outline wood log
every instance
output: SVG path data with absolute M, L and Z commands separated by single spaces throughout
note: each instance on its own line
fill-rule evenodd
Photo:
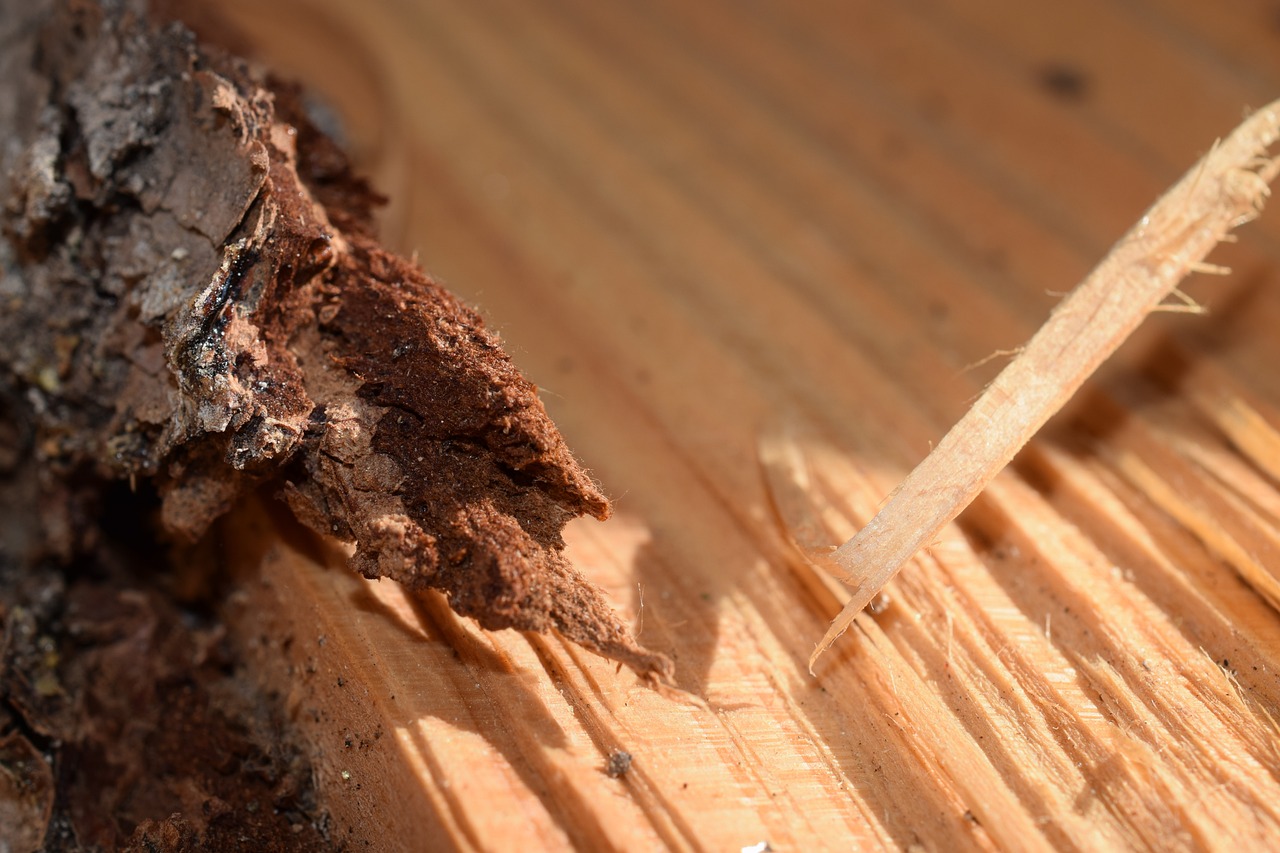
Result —
M 1101 0 L 1032 8 L 1005 0 L 897 4 L 563 3 L 546 10 L 515 2 L 232 0 L 224 5 L 267 63 L 304 80 L 341 113 L 351 149 L 391 197 L 383 235 L 480 307 L 535 382 L 566 438 L 615 501 L 616 516 L 567 528 L 568 558 L 634 616 L 641 643 L 674 659 L 676 691 L 661 692 L 557 637 L 482 631 L 427 594 L 343 572 L 343 556 L 263 506 L 242 508 L 223 530 L 228 567 L 241 581 L 226 614 L 261 681 L 281 692 L 310 748 L 336 838 L 381 849 L 1268 849 L 1280 835 L 1280 618 L 1276 615 L 1280 544 L 1280 280 L 1275 272 L 1280 218 L 1266 215 L 1212 257 L 1235 274 L 1188 286 L 1209 316 L 1156 316 L 890 587 L 809 676 L 808 654 L 848 594 L 795 553 L 792 541 L 838 543 L 856 531 L 997 371 L 985 358 L 1024 342 L 1136 217 L 1241 115 L 1280 93 L 1273 25 L 1259 6 Z M 769 478 L 758 447 L 781 418 L 794 425 L 786 450 L 800 483 Z M 629 753 L 627 772 L 611 776 L 611 755 Z
M 1148 204 L 1252 106 L 1280 91 L 1269 23 L 1243 8 L 1100 2 L 1031 10 L 1010 2 L 919 4 L 559 4 L 553 12 L 517 4 L 367 4 L 357 13 L 324 1 L 231 5 L 268 60 L 298 73 L 349 112 L 354 145 L 398 191 L 386 223 L 399 245 L 481 305 L 536 379 L 565 434 L 616 501 L 616 518 L 569 528 L 570 556 L 637 616 L 642 642 L 672 655 L 682 696 L 660 695 L 556 640 L 478 632 L 434 603 L 292 560 L 269 563 L 292 578 L 272 611 L 305 625 L 336 596 L 382 602 L 325 625 L 328 673 L 358 672 L 384 727 L 382 759 L 417 768 L 379 796 L 424 801 L 419 826 L 461 848 L 736 849 L 932 848 L 937 849 L 1261 849 L 1277 837 L 1279 629 L 1271 583 L 1277 568 L 1277 222 L 1267 216 L 1213 256 L 1235 275 L 1188 286 L 1208 317 L 1158 316 L 888 590 L 888 601 L 808 676 L 804 662 L 842 598 L 788 548 L 803 523 L 832 545 L 856 530 L 996 371 L 968 366 L 1022 342 Z M 757 455 L 758 440 L 780 416 L 801 424 L 792 447 L 811 477 L 780 520 Z M 389 810 L 373 802 L 343 811 L 357 832 L 372 832 Z M 614 780 L 604 770 L 612 749 L 632 754 L 631 771 Z M 395 629 L 367 614 L 380 608 L 403 614 Z M 339 800 L 350 786 L 333 764 L 330 789 Z M 316 735 L 334 755 L 341 725 Z

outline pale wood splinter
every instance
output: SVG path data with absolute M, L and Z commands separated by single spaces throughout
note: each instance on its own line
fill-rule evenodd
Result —
M 857 615 L 901 567 L 953 520 L 1154 309 L 1171 295 L 1181 300 L 1180 309 L 1191 303 L 1176 288 L 1190 272 L 1223 272 L 1202 260 L 1234 228 L 1256 218 L 1280 163 L 1266 152 L 1280 137 L 1280 100 L 1248 117 L 1156 202 L 1083 282 L 1054 310 L 1048 320 L 923 461 L 907 476 L 868 525 L 829 556 L 838 577 L 852 588 L 852 596 L 809 657 L 809 667 L 847 629 Z

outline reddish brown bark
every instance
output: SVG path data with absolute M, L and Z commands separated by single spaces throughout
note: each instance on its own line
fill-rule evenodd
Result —
M 93 545 L 101 484 L 110 480 L 151 481 L 160 494 L 162 527 L 176 538 L 193 541 L 250 486 L 277 482 L 298 518 L 317 531 L 357 543 L 353 564 L 362 574 L 445 591 L 454 607 L 489 628 L 554 629 L 645 674 L 666 672 L 668 662 L 637 647 L 602 598 L 563 558 L 562 525 L 576 515 L 608 516 L 608 502 L 570 454 L 539 400 L 478 316 L 414 266 L 377 246 L 369 214 L 379 200 L 349 168 L 341 152 L 307 121 L 294 91 L 265 78 L 240 59 L 201 45 L 180 25 L 157 26 L 140 3 L 10 4 L 1 113 L 6 136 L 0 328 L 4 407 L 25 449 L 15 456 L 8 496 L 36 509 L 13 538 L 28 556 L 51 552 L 65 556 Z

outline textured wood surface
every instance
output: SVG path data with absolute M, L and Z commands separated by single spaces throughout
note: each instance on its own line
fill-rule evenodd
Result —
M 1123 0 L 1028 5 L 1009 1 L 594 3 L 235 0 L 226 5 L 269 63 L 310 83 L 341 116 L 351 149 L 390 197 L 385 237 L 481 308 L 536 383 L 567 439 L 617 502 L 614 520 L 570 527 L 570 555 L 639 623 L 641 641 L 676 658 L 678 693 L 655 692 L 605 661 L 554 639 L 478 632 L 439 601 L 352 578 L 299 539 L 247 545 L 243 623 L 281 626 L 254 639 L 313 740 L 337 825 L 381 849 L 449 842 L 466 849 L 739 849 L 767 841 L 776 849 L 1261 849 L 1280 835 L 1280 306 L 1280 215 L 1272 211 L 1211 257 L 1235 272 L 1187 286 L 1210 316 L 1157 315 L 964 515 L 890 586 L 886 608 L 863 616 L 809 676 L 804 663 L 844 594 L 797 555 L 790 541 L 839 543 L 854 531 L 1000 368 L 998 352 L 1019 346 L 1149 204 L 1243 114 L 1280 94 L 1280 24 L 1269 4 Z M 799 482 L 784 483 L 760 456 L 780 435 Z M 614 749 L 634 755 L 631 771 L 616 780 L 603 771 Z

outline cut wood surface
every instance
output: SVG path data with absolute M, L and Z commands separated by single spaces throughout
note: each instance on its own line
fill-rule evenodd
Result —
M 569 443 L 616 502 L 614 519 L 571 525 L 569 555 L 637 623 L 640 642 L 675 659 L 677 691 L 654 690 L 613 664 L 558 639 L 480 631 L 436 598 L 353 577 L 333 555 L 257 507 L 241 513 L 227 539 L 244 582 L 232 615 L 265 678 L 287 690 L 339 831 L 377 848 L 741 850 L 766 842 L 774 849 L 1267 849 L 1280 836 L 1280 216 L 1272 210 L 1209 258 L 1234 272 L 1185 285 L 1209 315 L 1157 314 L 944 533 L 890 584 L 884 601 L 807 673 L 807 658 L 848 592 L 811 569 L 792 543 L 836 545 L 858 529 L 1000 369 L 998 353 L 1019 346 L 1154 200 L 1244 115 L 1280 95 L 1280 29 L 1268 5 L 1125 0 L 1030 5 L 1001 0 L 882 3 L 592 3 L 234 0 L 224 5 L 267 63 L 308 83 L 340 118 L 350 149 L 389 197 L 383 236 L 483 311 L 542 395 Z M 604 772 L 615 750 L 634 756 L 624 776 Z M 782 435 L 783 452 L 761 459 L 761 436 Z

